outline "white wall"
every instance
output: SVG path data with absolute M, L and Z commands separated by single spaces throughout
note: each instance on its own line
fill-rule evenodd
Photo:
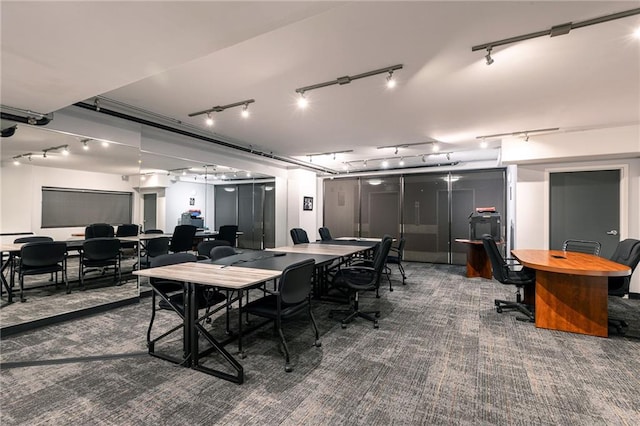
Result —
M 182 181 L 177 181 L 169 184 L 166 190 L 166 232 L 172 232 L 176 225 L 180 224 L 181 214 L 190 210 L 201 210 L 203 220 L 207 214 L 206 203 L 206 185 L 201 183 L 194 183 Z M 195 203 L 193 206 L 189 205 L 190 198 L 195 198 Z M 213 223 L 213 217 L 207 217 L 207 223 Z
M 31 166 L 26 163 L 19 166 L 4 166 L 0 172 L 2 179 L 1 185 L 2 193 L 2 215 L 0 219 L 0 228 L 2 233 L 17 232 L 32 232 L 37 235 L 45 235 L 50 236 L 57 240 L 65 240 L 71 238 L 71 234 L 84 232 L 84 227 L 62 228 L 41 228 L 42 218 L 42 187 L 46 186 L 67 188 L 133 192 L 133 222 L 138 224 L 139 212 L 139 199 L 130 181 L 123 181 L 120 175 L 90 172 L 55 168 Z M 3 237 L 3 242 L 12 242 L 15 237 Z
M 289 171 L 288 188 L 287 217 L 288 221 L 287 226 L 287 234 L 291 228 L 298 227 L 303 229 L 307 232 L 310 242 L 318 238 L 317 204 L 317 182 L 316 173 L 299 169 Z M 303 197 L 313 197 L 314 202 L 313 211 L 303 211 Z M 292 243 L 290 236 L 287 243 Z

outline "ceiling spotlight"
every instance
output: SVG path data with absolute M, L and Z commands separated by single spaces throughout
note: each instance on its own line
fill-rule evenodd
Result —
M 62 154 L 65 155 L 69 155 L 69 150 L 67 145 L 65 145 L 62 150 Z
M 387 160 L 383 160 L 381 164 L 381 165 L 383 168 L 387 168 L 389 165 L 388 161 Z
M 447 153 L 446 156 L 446 157 L 449 162 L 451 158 L 450 153 Z
M 398 148 L 396 145 L 394 154 L 397 155 L 398 153 Z
M 246 177 L 251 177 L 251 172 L 249 171 L 246 172 Z
M 43 152 L 43 158 L 47 158 L 47 152 L 45 149 Z
M 107 148 L 109 145 L 109 143 L 105 141 L 102 141 L 101 145 L 103 146 L 101 147 Z
M 186 176 L 187 175 L 187 171 L 185 170 L 183 170 L 182 173 L 183 176 Z
M 422 155 L 421 161 L 424 163 L 426 163 L 426 156 L 424 155 Z
M 82 142 L 83 146 L 84 151 L 85 150 L 89 150 L 88 142 L 87 140 L 83 140 Z
M 439 145 L 436 143 L 434 143 L 432 147 L 432 151 L 434 152 L 438 152 L 440 149 Z
M 395 87 L 396 85 L 396 81 L 393 77 L 393 70 L 389 70 L 389 73 L 387 77 L 386 76 L 387 83 L 386 81 L 387 88 L 391 89 Z
M 305 97 L 305 96 L 304 92 L 300 92 L 300 96 L 297 103 L 299 108 L 303 109 L 307 107 L 308 105 L 308 101 Z
M 21 164 L 18 157 L 14 157 L 13 159 L 13 163 L 15 166 L 19 166 Z
M 245 103 L 241 112 L 241 116 L 244 118 L 248 118 L 250 114 L 248 110 L 248 103 Z
M 95 98 L 94 102 L 94 106 L 96 111 L 99 112 L 101 107 L 100 106 L 100 100 L 97 98 Z
M 405 164 L 404 157 L 401 157 L 400 162 L 399 160 L 399 165 L 402 166 L 406 165 Z
M 529 136 L 526 132 L 525 134 L 525 141 L 528 142 L 529 140 Z
M 205 124 L 210 127 L 214 125 L 214 121 L 212 117 L 211 118 L 211 113 L 207 113 L 207 118 L 205 120 Z
M 366 167 L 367 167 L 367 160 L 364 160 L 363 162 L 363 166 Z
M 491 56 L 492 47 L 490 46 L 485 50 L 487 50 L 487 54 L 485 56 L 486 61 L 486 65 L 490 65 L 494 63 L 494 59 Z
M 480 146 L 482 149 L 486 149 L 488 146 L 488 142 L 484 139 L 480 142 Z

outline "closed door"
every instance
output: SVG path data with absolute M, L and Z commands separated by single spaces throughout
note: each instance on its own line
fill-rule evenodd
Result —
M 143 220 L 144 230 L 152 229 L 156 229 L 156 212 L 157 198 L 157 194 L 144 194 L 144 202 L 144 213 Z
M 561 249 L 563 241 L 570 239 L 590 240 L 600 242 L 602 246 L 600 256 L 608 258 L 612 255 L 619 241 L 620 219 L 620 170 L 600 170 L 596 171 L 550 173 L 550 228 L 550 249 Z

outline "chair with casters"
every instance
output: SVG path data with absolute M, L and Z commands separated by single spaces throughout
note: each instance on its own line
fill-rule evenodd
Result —
M 305 230 L 301 228 L 293 228 L 290 230 L 290 234 L 293 241 L 294 245 L 299 244 L 309 243 L 308 235 L 307 234 Z
M 222 225 L 219 229 L 218 234 L 214 238 L 215 240 L 228 242 L 231 247 L 236 247 L 236 238 L 238 230 L 238 225 Z
M 65 242 L 45 241 L 26 242 L 21 248 L 17 268 L 19 278 L 20 298 L 20 302 L 25 302 L 24 291 L 24 277 L 26 276 L 55 273 L 57 278 L 57 272 L 62 272 L 62 278 L 65 284 L 67 293 L 70 293 L 69 283 L 67 277 L 67 247 Z
M 217 246 L 212 248 L 209 253 L 209 258 L 213 261 L 218 260 L 222 258 L 232 256 L 236 254 L 235 248 L 227 245 Z
M 372 322 L 375 329 L 379 328 L 378 319 L 380 315 L 380 311 L 362 311 L 359 306 L 359 296 L 361 292 L 368 291 L 377 291 L 380 284 L 381 277 L 384 273 L 385 261 L 389 253 L 392 241 L 391 239 L 384 239 L 377 250 L 373 260 L 371 266 L 357 265 L 353 265 L 340 269 L 334 277 L 332 285 L 337 288 L 342 288 L 347 291 L 351 305 L 351 309 L 347 311 L 331 311 L 330 316 L 338 314 L 348 314 L 345 318 L 341 320 L 341 324 L 342 328 L 346 328 L 347 324 L 357 317 L 361 317 Z
M 330 231 L 327 227 L 322 227 L 318 230 L 322 241 L 329 241 L 333 240 Z
M 158 237 L 147 239 L 143 244 L 143 248 L 141 249 L 140 262 L 140 268 L 149 268 L 151 265 L 151 261 L 152 259 L 161 255 L 169 253 L 170 237 Z
M 402 277 L 402 284 L 405 285 L 406 275 L 402 264 L 405 242 L 405 238 L 401 238 L 397 247 L 391 247 L 390 253 L 387 257 L 386 262 L 388 264 L 393 264 L 397 265 Z
M 495 299 L 494 303 L 498 313 L 502 313 L 505 309 L 518 311 L 527 316 L 524 318 L 516 318 L 519 320 L 534 322 L 535 316 L 530 307 L 522 303 L 521 289 L 525 286 L 531 285 L 535 285 L 535 271 L 527 268 L 515 269 L 514 261 L 510 259 L 505 259 L 500 252 L 495 241 L 492 236 L 488 234 L 484 234 L 481 238 L 485 250 L 491 262 L 493 277 L 502 284 L 513 285 L 516 287 L 516 302 Z
M 159 229 L 149 229 L 144 231 L 144 234 L 163 234 L 164 232 L 163 230 Z
M 315 262 L 312 258 L 287 266 L 278 281 L 276 290 L 264 289 L 267 295 L 249 303 L 242 308 L 244 312 L 274 321 L 274 330 L 278 333 L 283 349 L 285 360 L 285 371 L 289 373 L 293 370 L 290 363 L 290 352 L 282 328 L 282 322 L 305 310 L 308 312 L 315 335 L 315 346 L 320 347 L 321 343 L 316 322 L 311 309 L 312 278 L 315 266 Z
M 111 238 L 115 236 L 114 229 L 112 225 L 104 223 L 94 223 L 96 224 L 91 224 L 85 228 L 85 239 L 98 238 Z
M 596 241 L 582 240 L 572 239 L 568 239 L 563 242 L 562 249 L 564 251 L 579 252 L 588 254 L 592 254 L 598 256 L 600 252 L 601 246 L 600 242 Z
M 197 231 L 197 227 L 192 225 L 177 225 L 175 228 L 171 238 L 170 247 L 170 251 L 174 253 L 191 251 L 193 248 L 193 243 L 195 235 Z
M 197 246 L 197 254 L 198 260 L 205 260 L 210 258 L 211 250 L 215 247 L 224 246 L 229 247 L 231 246 L 229 242 L 225 240 L 217 240 L 207 240 L 200 242 Z
M 84 289 L 84 278 L 87 273 L 94 270 L 101 270 L 103 275 L 105 274 L 107 269 L 113 268 L 114 272 L 114 282 L 117 286 L 121 284 L 121 242 L 116 238 L 99 237 L 86 240 L 83 243 L 80 255 L 79 270 L 80 287 Z
M 371 258 L 363 258 L 357 259 L 351 262 L 351 266 L 359 266 L 374 267 L 374 261 L 376 257 L 377 253 L 381 248 L 382 244 L 385 240 L 388 240 L 390 245 L 389 251 L 387 257 L 383 261 L 383 270 L 389 284 L 389 291 L 393 292 L 392 282 L 389 275 L 390 269 L 387 265 L 388 259 L 392 249 L 393 238 L 388 234 L 384 234 L 381 240 L 381 243 L 376 244 L 372 251 Z M 376 290 L 376 298 L 379 298 L 379 286 Z
M 640 240 L 632 239 L 625 239 L 619 243 L 610 260 L 631 267 L 632 275 L 640 261 Z M 631 275 L 624 277 L 609 277 L 608 282 L 608 296 L 623 297 L 629 293 Z M 608 321 L 609 325 L 615 327 L 617 332 L 623 334 L 628 325 L 626 321 L 621 319 L 609 318 Z

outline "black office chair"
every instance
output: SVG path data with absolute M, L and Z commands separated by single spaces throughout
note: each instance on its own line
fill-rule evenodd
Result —
M 365 291 L 377 291 L 379 287 L 381 277 L 384 273 L 385 261 L 389 253 L 392 241 L 391 239 L 383 239 L 376 253 L 371 266 L 354 265 L 342 268 L 338 272 L 334 277 L 332 285 L 337 288 L 343 288 L 348 292 L 350 301 L 352 301 L 352 305 L 350 311 L 331 311 L 330 316 L 337 314 L 348 314 L 341 322 L 342 328 L 346 328 L 347 324 L 357 317 L 363 318 L 373 322 L 374 328 L 378 329 L 378 318 L 381 312 L 377 311 L 364 312 L 360 310 L 359 303 L 359 293 Z
M 67 247 L 65 242 L 43 241 L 27 242 L 21 247 L 19 261 L 17 268 L 19 276 L 20 301 L 25 303 L 24 292 L 24 277 L 34 275 L 49 274 L 61 272 L 63 280 L 65 284 L 67 293 L 70 293 L 69 283 L 67 277 Z
M 122 224 L 117 227 L 115 235 L 117 237 L 129 237 L 138 236 L 139 232 L 139 226 L 135 224 Z M 138 242 L 133 241 L 121 241 L 121 248 L 123 251 L 123 255 L 132 256 L 137 256 L 136 250 Z
M 213 248 L 223 246 L 229 247 L 231 246 L 229 242 L 225 240 L 206 240 L 201 242 L 197 245 L 197 249 L 198 255 L 197 253 L 198 260 L 204 260 L 210 258 L 210 254 Z
M 297 244 L 309 243 L 309 240 L 307 234 L 305 230 L 301 228 L 293 228 L 290 230 L 290 234 L 293 241 L 294 245 Z
M 143 246 L 141 250 L 140 264 L 140 268 L 147 268 L 151 266 L 151 261 L 152 259 L 161 255 L 169 253 L 170 237 L 159 237 L 155 238 L 151 238 L 144 241 Z
M 322 227 L 318 229 L 322 241 L 329 241 L 333 240 L 333 239 L 329 230 L 327 227 Z
M 159 229 L 149 229 L 144 231 L 144 234 L 163 234 L 164 232 L 163 230 Z
M 238 231 L 238 225 L 222 225 L 219 229 L 218 234 L 213 238 L 216 240 L 223 241 L 227 241 L 231 247 L 236 247 L 236 235 Z
M 197 227 L 192 225 L 177 225 L 175 228 L 171 238 L 170 247 L 170 251 L 174 253 L 181 252 L 191 251 L 193 247 L 194 238 L 197 231 Z
M 522 298 L 520 290 L 526 285 L 535 285 L 535 271 L 525 268 L 518 270 L 512 268 L 511 262 L 507 262 L 499 251 L 496 243 L 492 236 L 488 234 L 483 234 L 482 239 L 483 245 L 492 265 L 492 273 L 494 278 L 502 284 L 507 284 L 516 286 L 516 302 L 512 302 L 503 300 L 496 299 L 494 302 L 498 313 L 502 313 L 504 309 L 516 310 L 526 315 L 526 318 L 517 318 L 520 320 L 535 322 L 534 314 L 530 308 L 522 302 Z
M 15 238 L 14 242 L 15 244 L 22 243 L 38 242 L 47 241 L 54 241 L 52 237 L 46 236 L 38 236 L 32 235 L 30 236 Z M 13 263 L 11 266 L 13 271 L 15 271 L 19 264 L 19 252 L 18 255 L 14 256 Z M 55 280 L 57 284 L 57 273 L 52 273 L 51 276 L 50 281 L 54 281 L 54 274 L 55 276 Z M 12 272 L 12 280 L 14 276 Z M 13 287 L 13 280 L 12 285 Z
M 632 275 L 640 261 L 640 240 L 632 239 L 625 239 L 619 243 L 610 260 L 631 267 Z M 631 275 L 624 277 L 609 277 L 608 282 L 608 296 L 623 297 L 629 293 Z M 627 322 L 621 319 L 609 318 L 608 323 L 616 328 L 617 332 L 622 334 L 628 326 Z
M 213 261 L 226 257 L 232 256 L 236 254 L 236 252 L 234 248 L 230 246 L 218 246 L 212 248 L 209 254 L 209 258 Z
M 308 311 L 315 334 L 314 346 L 321 347 L 317 325 L 311 309 L 311 300 L 312 278 L 316 262 L 312 258 L 303 261 L 290 265 L 283 271 L 277 285 L 277 290 L 263 289 L 268 295 L 248 303 L 243 309 L 244 312 L 272 320 L 280 338 L 284 350 L 285 362 L 285 371 L 290 373 L 293 369 L 290 364 L 290 355 L 287 343 L 282 328 L 282 321 L 290 318 L 304 310 Z
M 402 276 L 402 284 L 405 285 L 406 275 L 402 264 L 405 242 L 406 244 L 405 238 L 401 238 L 399 242 L 398 247 L 391 247 L 390 253 L 387 257 L 386 261 L 387 265 L 390 264 L 396 264 Z
M 97 269 L 102 271 L 103 276 L 108 268 L 114 268 L 114 283 L 119 286 L 121 282 L 121 242 L 116 238 L 104 238 L 92 238 L 83 242 L 80 256 L 79 273 L 80 286 L 84 289 L 84 276 L 89 272 Z
M 387 239 L 392 245 L 393 239 L 389 234 L 384 234 L 382 238 L 380 243 L 376 244 L 372 251 L 372 254 L 367 254 L 368 257 L 357 258 L 351 261 L 350 264 L 352 266 L 357 266 L 374 267 L 374 261 L 376 257 L 377 253 L 381 247 L 381 243 Z M 389 284 L 389 291 L 393 292 L 392 282 L 389 275 L 390 271 L 387 265 L 389 254 L 384 261 L 383 270 Z M 379 286 L 376 290 L 376 298 L 379 298 Z M 392 249 L 390 246 L 389 253 L 390 253 Z
M 91 224 L 85 228 L 85 239 L 98 238 L 111 238 L 115 236 L 114 228 L 110 225 L 105 223 L 94 223 L 96 224 Z
M 565 251 L 586 253 L 587 254 L 592 254 L 598 256 L 600 252 L 601 248 L 600 242 L 596 241 L 582 240 L 572 239 L 568 239 L 563 242 L 562 250 Z

